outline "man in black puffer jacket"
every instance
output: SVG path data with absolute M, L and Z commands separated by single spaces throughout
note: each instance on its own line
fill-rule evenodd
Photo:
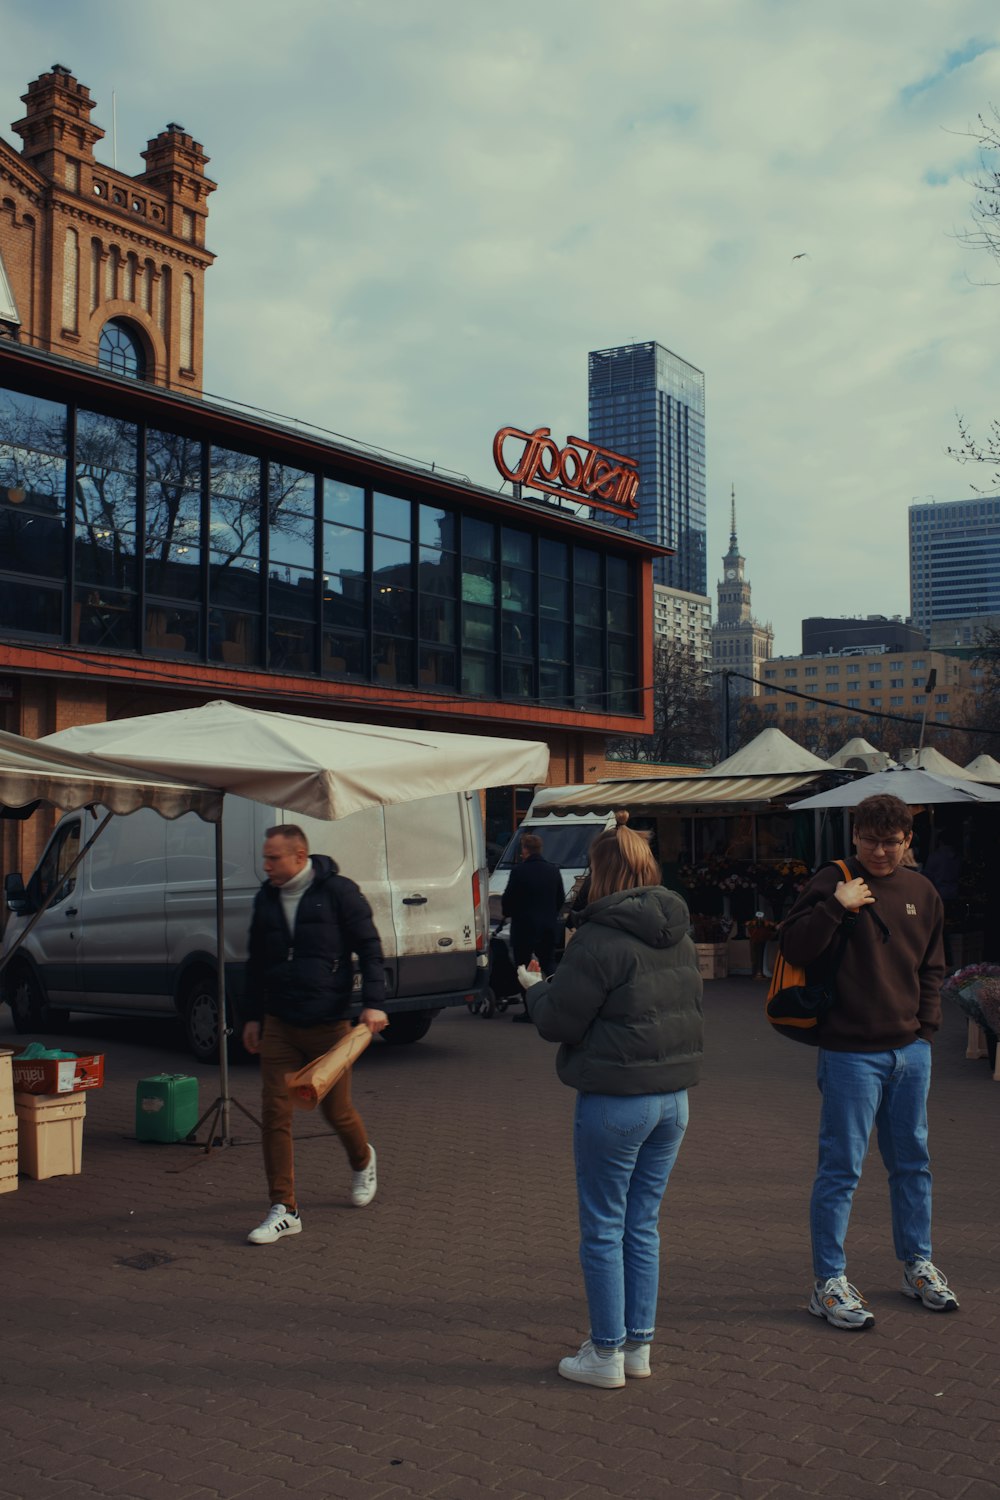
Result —
M 326 1053 L 352 1029 L 348 1014 L 352 999 L 354 953 L 361 969 L 363 1009 L 359 1021 L 375 1035 L 389 1023 L 383 1008 L 385 985 L 381 943 L 368 902 L 356 884 L 339 873 L 337 863 L 325 856 L 309 856 L 307 839 L 300 827 L 288 824 L 268 829 L 263 848 L 263 866 L 268 877 L 255 898 L 249 938 L 243 1042 L 247 1050 L 261 1056 L 263 1148 L 271 1201 L 270 1213 L 247 1237 L 252 1244 L 267 1244 L 302 1230 L 295 1191 L 292 1134 L 292 1105 L 284 1077 Z M 352 1202 L 363 1207 L 374 1197 L 377 1185 L 375 1152 L 352 1101 L 350 1067 L 320 1103 L 324 1115 L 341 1140 L 352 1166 Z

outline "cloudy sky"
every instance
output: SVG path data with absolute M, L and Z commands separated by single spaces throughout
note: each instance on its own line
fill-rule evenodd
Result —
M 280 6 L 254 0 L 0 0 L 0 130 L 8 139 L 27 81 L 59 60 L 90 88 L 107 135 L 97 154 L 111 162 L 112 91 L 116 94 L 118 168 L 135 173 L 147 138 L 177 119 L 205 145 L 219 189 L 211 201 L 208 244 L 218 255 L 206 292 L 206 389 L 497 484 L 491 435 L 506 422 L 585 434 L 587 350 L 654 338 L 706 372 L 710 592 L 728 541 L 730 485 L 736 486 L 739 535 L 759 616 L 774 621 L 778 652 L 796 653 L 805 614 L 908 613 L 906 510 L 913 498 L 960 499 L 993 476 L 954 463 L 958 412 L 983 434 L 1000 404 L 1000 268 L 963 244 L 980 156 L 968 133 L 1000 98 L 1000 13 L 992 0 L 514 0 L 285 0 Z

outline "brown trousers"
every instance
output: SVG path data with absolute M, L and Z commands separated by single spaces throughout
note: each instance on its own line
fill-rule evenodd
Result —
M 271 1203 L 282 1203 L 291 1210 L 297 1209 L 295 1182 L 292 1127 L 293 1105 L 285 1083 L 285 1074 L 299 1069 L 331 1049 L 352 1027 L 347 1019 L 308 1027 L 293 1027 L 268 1014 L 263 1021 L 260 1054 L 262 1089 L 262 1145 Z M 367 1165 L 370 1153 L 364 1123 L 352 1104 L 351 1093 L 352 1068 L 348 1068 L 319 1106 L 328 1123 L 340 1138 L 353 1171 L 359 1171 Z

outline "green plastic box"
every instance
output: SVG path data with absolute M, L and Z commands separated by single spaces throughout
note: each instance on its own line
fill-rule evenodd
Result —
M 136 1140 L 149 1142 L 174 1143 L 184 1140 L 194 1129 L 198 1119 L 198 1079 L 185 1075 L 160 1074 L 138 1081 L 136 1095 Z

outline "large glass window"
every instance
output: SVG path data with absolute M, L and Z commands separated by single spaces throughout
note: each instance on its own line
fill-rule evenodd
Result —
M 137 331 L 125 320 L 113 319 L 103 326 L 99 339 L 98 362 L 100 368 L 108 370 L 115 374 L 143 380 L 146 375 L 146 357 Z
M 374 675 L 377 681 L 388 684 L 409 685 L 415 680 L 414 633 L 413 508 L 411 502 L 376 492 L 373 497 L 372 577 L 372 652 Z
M 490 523 L 465 517 L 462 522 L 461 599 L 462 691 L 474 696 L 492 696 L 496 693 L 497 623 L 496 617 L 497 593 L 496 528 Z
M 260 565 L 261 487 L 260 460 L 242 452 L 213 446 L 210 453 L 208 562 L 209 574 L 208 658 L 231 665 L 252 664 L 260 659 Z
M 202 537 L 202 443 L 152 428 L 146 433 L 146 516 L 144 541 L 146 601 L 144 638 L 147 650 L 174 655 L 199 655 L 201 651 Z
M 77 413 L 76 444 L 74 540 L 76 588 L 74 603 L 74 640 L 84 645 L 130 651 L 136 649 L 137 554 L 137 427 L 130 422 L 82 409 Z
M 316 479 L 312 473 L 272 463 L 268 472 L 268 609 L 268 664 L 272 669 L 301 674 L 315 671 L 316 615 L 315 521 L 316 507 Z
M 327 675 L 365 679 L 369 677 L 369 594 L 365 528 L 366 524 L 365 494 L 363 489 L 324 477 L 322 489 L 322 610 L 323 632 L 322 669 Z
M 536 645 L 535 578 L 532 537 L 529 533 L 504 527 L 501 533 L 501 611 L 502 689 L 504 698 L 533 698 L 537 697 L 536 674 Z
M 62 582 L 66 572 L 65 515 L 66 465 L 66 407 L 10 391 L 0 391 L 0 574 L 0 628 L 17 633 L 59 636 L 62 630 Z M 52 579 L 53 585 L 19 583 L 17 578 Z
M 422 505 L 418 513 L 418 684 L 424 687 L 450 691 L 456 688 L 456 596 L 458 572 L 456 554 L 454 550 L 456 533 L 455 518 L 451 512 Z

